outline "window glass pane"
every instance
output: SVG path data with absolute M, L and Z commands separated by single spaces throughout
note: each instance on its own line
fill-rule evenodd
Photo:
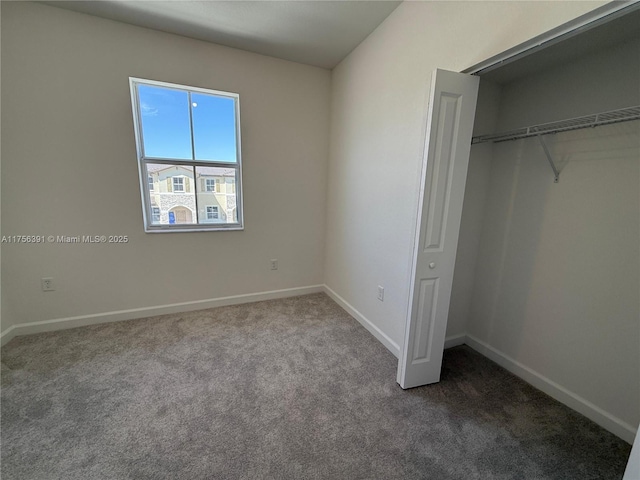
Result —
M 188 93 L 183 91 L 146 85 L 138 85 L 138 94 L 145 156 L 149 157 L 192 160 L 192 156 Z
M 193 167 L 177 165 L 153 164 L 148 163 L 146 167 L 148 176 L 153 180 L 154 188 L 148 192 L 151 206 L 151 225 L 164 225 L 197 224 L 195 197 L 196 190 L 193 175 Z
M 199 224 L 233 224 L 238 223 L 237 214 L 237 196 L 235 186 L 236 182 L 237 168 L 200 167 L 196 166 L 196 187 L 198 203 Z
M 242 228 L 242 210 L 239 204 L 239 195 L 241 191 L 239 137 L 239 128 L 237 114 L 238 101 L 237 94 L 203 90 L 196 92 L 189 86 L 162 83 L 130 78 L 132 88 L 135 124 L 140 128 L 138 139 L 138 151 L 142 153 L 138 158 L 141 169 L 141 185 L 144 192 L 145 231 L 170 230 L 217 230 Z M 220 162 L 217 166 L 205 167 L 213 162 Z M 180 229 L 181 224 L 187 228 Z
M 196 160 L 201 160 L 225 162 L 236 162 L 236 133 L 235 102 L 233 98 L 223 97 L 192 92 L 191 97 L 195 153 Z

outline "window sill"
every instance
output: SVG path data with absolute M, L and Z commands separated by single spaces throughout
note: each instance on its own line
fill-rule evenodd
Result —
M 207 226 L 201 225 L 175 226 L 169 226 L 165 225 L 161 226 L 149 226 L 145 227 L 145 233 L 172 233 L 195 232 L 230 231 L 240 231 L 244 230 L 244 226 L 239 224 L 225 224 L 223 225 Z

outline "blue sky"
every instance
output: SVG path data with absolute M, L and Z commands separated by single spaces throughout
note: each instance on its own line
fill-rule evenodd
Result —
M 236 162 L 235 104 L 234 99 L 199 93 L 192 93 L 190 106 L 187 92 L 178 90 L 139 84 L 138 89 L 144 142 L 145 156 L 152 157 L 192 160 L 191 129 L 189 118 L 189 108 L 193 113 L 193 129 L 196 160 Z

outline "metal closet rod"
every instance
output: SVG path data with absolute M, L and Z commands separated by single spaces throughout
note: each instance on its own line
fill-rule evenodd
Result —
M 472 138 L 472 144 L 488 142 L 500 142 L 550 134 L 579 129 L 588 128 L 640 119 L 640 106 L 636 106 L 626 108 L 558 121 L 526 127 L 506 132 L 477 136 Z

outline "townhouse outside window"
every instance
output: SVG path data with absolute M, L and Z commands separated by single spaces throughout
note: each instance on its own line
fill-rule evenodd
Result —
M 240 148 L 239 94 L 134 78 L 130 78 L 130 84 L 143 206 L 144 227 L 146 232 L 181 232 L 211 230 L 243 230 L 242 199 L 242 172 Z

